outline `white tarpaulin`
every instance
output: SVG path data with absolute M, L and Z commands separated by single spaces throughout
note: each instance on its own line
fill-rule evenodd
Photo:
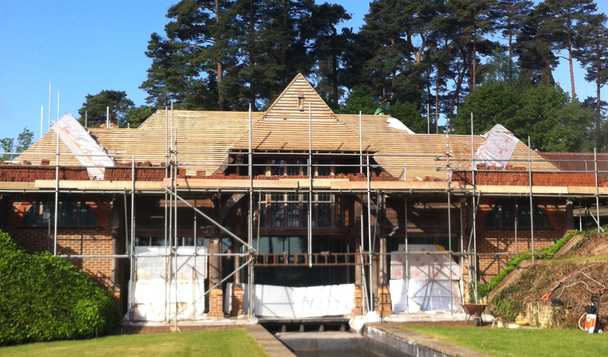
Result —
M 499 124 L 497 124 L 485 134 L 485 141 L 478 149 L 475 155 L 476 162 L 475 164 L 475 168 L 480 164 L 484 164 L 491 166 L 505 168 L 511 159 L 516 146 L 519 140 L 507 129 Z
M 408 256 L 406 269 L 406 257 L 401 253 L 406 251 L 404 245 L 399 245 L 399 252 L 391 252 L 391 264 L 390 289 L 393 311 L 394 313 L 407 312 L 434 311 L 448 311 L 452 308 L 456 311 L 462 311 L 459 283 L 460 277 L 459 265 L 447 255 L 432 254 L 426 255 L 417 254 Z M 409 253 L 432 252 L 437 252 L 444 249 L 437 246 L 428 244 L 409 244 Z
M 302 287 L 295 287 L 255 284 L 254 310 L 254 314 L 259 317 L 288 318 L 296 319 L 301 318 L 308 318 L 328 316 L 336 316 L 351 315 L 354 301 L 354 284 L 348 284 Z M 243 283 L 245 294 L 245 301 L 244 306 L 247 312 L 248 306 L 248 292 L 247 285 Z
M 98 180 L 104 180 L 105 168 L 114 166 L 114 162 L 101 147 L 89 134 L 76 119 L 73 118 L 70 114 L 66 114 L 59 120 L 55 123 L 52 129 L 59 134 L 61 141 L 66 145 L 82 166 L 86 166 L 90 178 Z
M 166 256 L 169 248 L 161 247 L 147 247 L 137 246 L 135 250 L 135 281 L 132 299 L 133 307 L 131 313 L 131 319 L 138 321 L 163 321 L 175 318 L 175 310 L 177 306 L 177 319 L 182 320 L 199 320 L 205 318 L 205 300 L 204 291 L 207 274 L 207 256 L 194 256 L 195 247 L 177 247 L 177 257 Z M 197 254 L 206 254 L 208 250 L 204 247 L 196 247 Z M 173 273 L 177 264 L 177 279 Z

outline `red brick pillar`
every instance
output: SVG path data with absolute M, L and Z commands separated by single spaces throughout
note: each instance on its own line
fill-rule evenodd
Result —
M 380 240 L 378 270 L 379 270 L 378 279 L 377 297 L 378 301 L 377 306 L 376 306 L 378 314 L 382 317 L 388 316 L 392 314 L 392 306 L 390 292 L 388 284 L 387 270 L 387 259 L 386 238 L 381 238 Z
M 234 268 L 236 272 L 234 276 L 234 279 L 232 291 L 231 312 L 231 316 L 240 316 L 244 315 L 243 307 L 244 295 L 244 291 L 240 279 L 240 272 L 238 268 L 240 264 L 240 257 L 235 255 L 234 260 Z
M 363 307 L 363 296 L 361 262 L 361 249 L 360 245 L 357 241 L 355 244 L 355 252 L 358 252 L 355 256 L 355 280 L 354 299 L 354 303 L 352 311 L 352 315 L 363 315 L 364 310 Z
M 220 281 L 221 277 L 221 256 L 212 254 L 218 254 L 220 251 L 220 239 L 210 239 L 208 248 L 209 254 L 209 286 L 212 287 Z M 224 318 L 223 305 L 223 292 L 220 283 L 220 285 L 210 290 L 209 295 L 209 311 L 208 316 L 211 318 Z

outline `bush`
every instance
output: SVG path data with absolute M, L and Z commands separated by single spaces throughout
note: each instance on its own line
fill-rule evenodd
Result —
M 8 234 L 0 231 L 0 345 L 14 344 L 28 342 L 92 337 L 107 333 L 114 329 L 120 321 L 117 305 L 108 291 L 100 286 L 67 260 L 46 253 L 30 254 L 17 247 Z

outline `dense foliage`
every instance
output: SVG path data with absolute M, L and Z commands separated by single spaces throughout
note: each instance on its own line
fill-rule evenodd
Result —
M 13 344 L 26 342 L 91 337 L 107 333 L 117 326 L 119 318 L 117 307 L 110 293 L 89 278 L 68 261 L 48 254 L 29 254 L 17 247 L 8 234 L 0 232 L 0 345 Z
M 453 122 L 456 133 L 465 134 L 470 133 L 470 113 L 474 113 L 474 129 L 476 133 L 483 133 L 498 123 L 508 128 L 524 142 L 530 135 L 533 148 L 545 151 L 573 151 L 581 149 L 592 149 L 584 146 L 591 144 L 587 138 L 580 134 L 581 131 L 591 130 L 594 119 L 594 112 L 575 101 L 570 101 L 567 95 L 559 87 L 544 85 L 531 85 L 526 83 L 512 82 L 495 82 L 484 84 L 466 98 Z
M 499 109 L 494 121 L 503 120 L 513 108 L 502 110 L 495 105 L 501 101 L 521 102 L 526 99 L 517 92 L 524 82 L 533 98 L 526 103 L 528 110 L 519 110 L 518 117 L 501 122 L 525 141 L 529 134 L 537 148 L 551 150 L 588 150 L 592 145 L 601 150 L 608 149 L 608 121 L 605 103 L 601 101 L 601 91 L 608 81 L 608 32 L 606 16 L 599 13 L 594 0 L 372 0 L 359 30 L 345 27 L 350 16 L 340 4 L 310 0 L 180 0 L 169 8 L 164 33 L 152 33 L 145 53 L 152 61 L 141 87 L 148 94 L 146 107 L 124 109 L 124 101 L 115 102 L 100 93 L 89 99 L 101 99 L 101 119 L 105 118 L 105 106 L 109 105 L 122 126 L 137 126 L 148 112 L 174 103 L 177 109 L 246 110 L 250 102 L 255 110 L 264 110 L 298 71 L 311 80 L 320 94 L 336 111 L 346 113 L 374 113 L 380 111 L 398 118 L 416 132 L 425 132 L 462 131 L 457 122 L 480 106 Z M 585 69 L 585 80 L 593 82 L 596 88 L 594 97 L 579 99 L 595 114 L 589 123 L 590 111 L 582 108 L 577 95 L 574 69 L 577 62 Z M 566 98 L 552 76 L 561 59 L 565 59 L 570 73 L 568 86 L 570 97 Z M 506 85 L 499 90 L 487 90 L 473 101 L 466 99 L 488 83 L 501 82 Z M 480 131 L 491 121 L 486 112 L 477 113 Z M 548 110 L 547 106 L 559 101 L 558 109 Z M 544 93 L 551 97 L 546 100 L 539 100 Z

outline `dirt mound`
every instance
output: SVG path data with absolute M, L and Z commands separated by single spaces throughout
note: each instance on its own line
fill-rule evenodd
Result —
M 499 318 L 508 321 L 522 320 L 531 324 L 549 327 L 564 326 L 576 326 L 578 319 L 590 302 L 592 295 L 600 295 L 603 311 L 608 311 L 608 237 L 595 234 L 589 234 L 574 239 L 562 248 L 566 253 L 556 255 L 553 259 L 539 262 L 524 269 L 519 269 L 514 275 L 509 284 L 505 286 L 493 296 L 489 305 L 489 311 Z

